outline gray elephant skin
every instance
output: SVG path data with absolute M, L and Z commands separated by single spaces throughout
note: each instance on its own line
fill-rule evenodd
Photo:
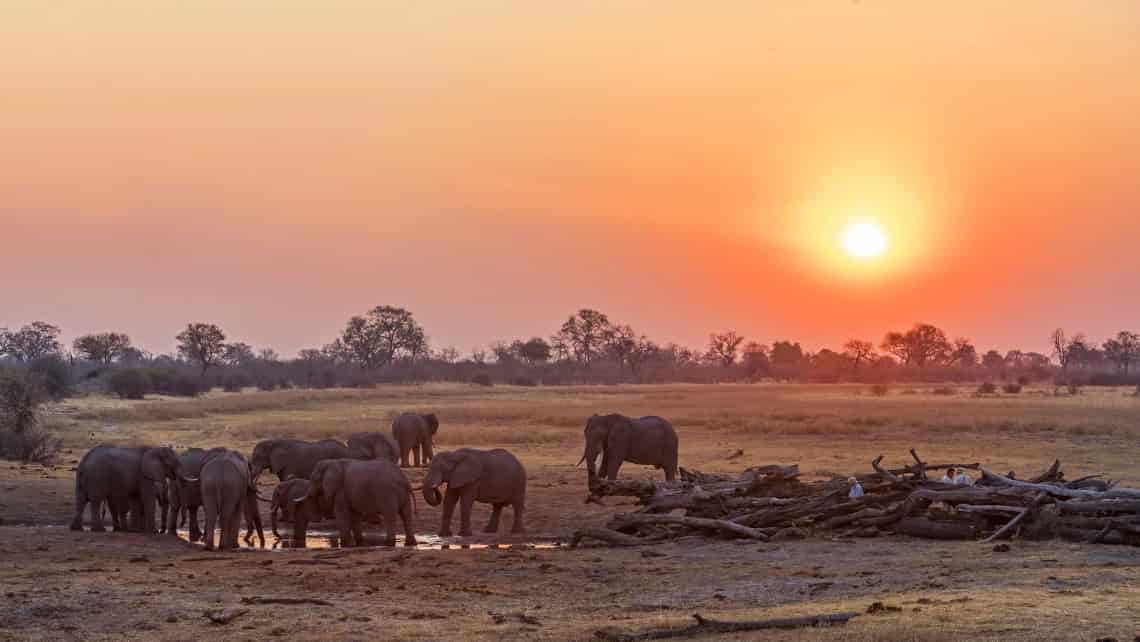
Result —
M 414 466 L 419 467 L 428 463 L 433 458 L 433 440 L 439 428 L 439 421 L 435 414 L 424 414 L 405 412 L 394 418 L 392 426 L 392 434 L 399 447 L 400 466 L 409 467 L 409 453 L 414 454 Z
M 307 525 L 320 519 L 334 517 L 331 504 L 311 493 L 312 483 L 307 479 L 293 479 L 280 483 L 275 487 L 270 504 L 270 522 L 273 535 L 280 538 L 277 526 L 279 511 L 284 521 L 290 521 L 293 526 L 293 539 L 291 544 L 292 548 L 305 548 Z
M 365 460 L 370 459 L 383 459 L 396 463 L 399 459 L 399 452 L 397 443 L 393 438 L 381 432 L 376 431 L 356 433 L 349 436 L 347 443 L 350 458 Z
M 261 538 L 261 546 L 264 547 L 264 536 L 261 530 L 260 517 L 257 511 L 257 496 L 248 462 L 240 452 L 222 448 L 215 448 L 205 453 L 200 474 L 200 492 L 205 515 L 205 549 L 214 550 L 214 537 L 216 525 L 221 531 L 217 546 L 219 550 L 237 548 L 242 515 L 255 526 Z M 247 534 L 246 543 L 251 541 L 251 535 Z
M 91 531 L 105 531 L 102 507 L 106 502 L 119 529 L 126 528 L 125 520 L 128 507 L 135 516 L 134 530 L 150 533 L 155 532 L 155 506 L 167 480 L 179 478 L 180 464 L 175 452 L 169 447 L 119 447 L 100 444 L 84 455 L 77 468 L 76 479 L 76 511 L 70 526 L 71 530 L 82 530 L 84 508 L 90 504 Z
M 186 477 L 195 478 L 199 477 L 204 458 L 207 451 L 200 448 L 191 448 L 179 455 L 183 478 L 171 483 L 169 489 L 170 510 L 167 534 L 177 537 L 177 526 L 186 520 L 189 524 L 189 541 L 198 541 L 202 535 L 198 519 L 198 511 L 202 504 L 200 488 L 200 482 L 187 482 Z
M 456 502 L 460 505 L 460 536 L 471 535 L 471 510 L 474 502 L 492 504 L 492 516 L 483 532 L 498 533 L 501 512 L 504 506 L 511 505 L 513 512 L 512 533 L 525 533 L 524 520 L 527 476 L 524 467 L 514 455 L 503 449 L 481 450 L 469 449 L 437 453 L 428 468 L 422 488 L 424 498 L 432 507 L 441 504 L 440 485 L 447 483 L 447 491 L 442 497 L 443 511 L 439 536 L 451 536 L 451 521 Z
M 330 504 L 339 530 L 342 546 L 364 545 L 362 526 L 364 517 L 377 514 L 382 516 L 387 534 L 381 545 L 394 546 L 396 542 L 396 516 L 401 517 L 405 531 L 405 545 L 412 546 L 416 544 L 413 515 L 411 486 L 403 472 L 394 463 L 384 460 L 335 459 L 318 462 L 310 476 L 311 488 L 307 495 L 293 500 L 295 505 L 315 500 L 320 504 Z M 296 533 L 295 542 L 304 542 L 304 533 Z
M 255 479 L 267 469 L 282 481 L 294 478 L 309 478 L 317 462 L 326 459 L 338 459 L 350 457 L 348 448 L 342 443 L 336 440 L 328 439 L 315 442 L 310 442 L 294 439 L 268 439 L 257 443 L 250 458 L 251 472 Z
M 588 421 L 585 428 L 585 452 L 582 458 L 586 463 L 589 480 L 600 474 L 594 470 L 598 453 L 602 454 L 601 476 L 614 481 L 623 462 L 654 466 L 664 470 L 666 480 L 671 481 L 676 478 L 678 463 L 678 439 L 672 424 L 661 417 L 649 416 L 633 419 L 619 414 L 593 415 Z

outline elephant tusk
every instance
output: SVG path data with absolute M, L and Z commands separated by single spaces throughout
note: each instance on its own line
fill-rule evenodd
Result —
M 294 504 L 295 503 L 301 503 L 308 499 L 308 495 L 306 495 L 299 498 L 292 500 Z
M 200 481 L 201 480 L 197 477 L 193 477 L 185 476 L 182 478 L 184 482 L 191 483 L 196 483 Z
M 577 467 L 581 466 L 586 459 L 586 455 L 583 455 L 579 462 L 575 465 L 576 469 Z

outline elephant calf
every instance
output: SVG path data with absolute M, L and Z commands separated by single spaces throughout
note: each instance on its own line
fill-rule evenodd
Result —
M 425 501 L 434 507 L 443 502 L 442 522 L 439 534 L 445 537 L 451 535 L 451 520 L 456 502 L 460 504 L 460 536 L 471 535 L 471 508 L 475 501 L 492 504 L 492 514 L 484 533 L 498 533 L 501 511 L 508 503 L 513 509 L 512 533 L 525 533 L 523 523 L 527 477 L 525 468 L 513 454 L 503 449 L 482 450 L 461 449 L 454 451 L 439 453 L 432 460 L 425 477 L 422 490 Z M 442 499 L 438 487 L 445 483 L 448 487 Z
M 310 522 L 318 520 L 322 517 L 333 517 L 331 510 L 325 510 L 316 497 L 310 494 L 312 485 L 308 479 L 293 479 L 278 484 L 274 490 L 270 506 L 270 522 L 273 535 L 280 538 L 277 526 L 279 510 L 283 520 L 293 522 L 293 548 L 305 548 L 307 526 Z

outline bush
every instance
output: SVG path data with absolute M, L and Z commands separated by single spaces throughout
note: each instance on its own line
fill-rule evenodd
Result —
M 538 385 L 536 381 L 528 377 L 519 376 L 512 380 L 512 385 L 526 387 L 535 387 Z
M 133 368 L 116 371 L 107 379 L 106 387 L 108 392 L 116 395 L 121 399 L 142 400 L 146 394 L 154 391 L 152 379 L 143 371 Z
M 0 373 L 0 457 L 7 459 L 17 459 L 23 462 L 50 462 L 61 448 L 60 440 L 37 428 L 37 408 L 41 400 L 42 393 L 36 384 L 25 379 Z
M 285 390 L 292 389 L 294 386 L 290 380 L 286 378 L 281 378 L 277 383 L 278 388 Z
M 21 432 L 17 432 L 6 430 L 0 430 L 0 457 L 25 462 L 47 463 L 54 460 L 62 447 L 62 441 L 37 428 L 32 428 Z
M 879 397 L 883 397 L 887 395 L 889 390 L 888 384 L 881 383 L 871 385 L 869 390 L 872 395 Z
M 995 394 L 997 391 L 997 387 L 994 383 L 990 382 L 986 382 L 978 386 L 977 393 L 982 395 Z
M 249 387 L 252 383 L 250 377 L 244 373 L 237 372 L 228 374 L 221 379 L 221 385 L 224 392 L 233 393 L 241 392 L 244 388 Z
M 1021 386 L 1026 386 L 1031 383 L 1031 379 L 1026 376 L 1021 376 L 1017 378 L 1017 383 Z
M 1015 383 L 1007 383 L 1002 388 L 1003 392 L 1010 394 L 1019 394 L 1022 390 L 1022 385 Z
M 942 396 L 952 396 L 957 394 L 957 390 L 952 387 L 938 387 L 931 390 L 932 394 Z
M 493 386 L 493 382 L 490 375 L 484 372 L 482 373 L 478 373 L 473 376 L 471 381 L 474 384 L 482 386 L 489 387 Z
M 61 399 L 71 394 L 72 389 L 70 368 L 64 360 L 57 356 L 52 355 L 37 359 L 29 364 L 28 371 L 29 376 L 34 379 L 43 392 L 52 399 Z
M 337 373 L 331 369 L 327 369 L 320 372 L 315 381 L 315 387 L 319 389 L 327 389 L 336 387 L 338 383 Z

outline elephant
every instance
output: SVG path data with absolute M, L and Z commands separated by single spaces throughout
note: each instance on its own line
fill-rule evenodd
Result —
M 292 548 L 306 548 L 306 532 L 308 524 L 324 517 L 335 517 L 330 503 L 310 494 L 312 483 L 307 479 L 291 479 L 277 485 L 274 490 L 270 506 L 270 521 L 273 535 L 280 538 L 277 528 L 278 511 L 281 512 L 283 520 L 291 521 L 293 525 L 293 533 Z M 302 498 L 301 502 L 295 501 Z
M 435 414 L 422 414 L 405 412 L 395 418 L 392 425 L 392 432 L 394 440 L 398 443 L 401 467 L 409 467 L 409 451 L 414 454 L 414 467 L 421 467 L 421 448 L 423 465 L 427 465 L 433 456 L 432 443 L 439 427 L 439 421 Z
M 525 468 L 513 454 L 503 449 L 480 450 L 466 448 L 437 454 L 428 467 L 422 489 L 424 499 L 432 506 L 438 506 L 442 500 L 438 487 L 445 483 L 449 486 L 442 498 L 443 512 L 439 536 L 451 536 L 451 520 L 456 502 L 460 503 L 460 536 L 471 536 L 471 510 L 473 502 L 490 503 L 494 509 L 484 532 L 497 534 L 502 507 L 511 504 L 513 512 L 512 533 L 525 533 L 524 519 L 527 477 Z
M 198 541 L 202 535 L 199 525 L 198 516 L 198 510 L 202 504 L 200 488 L 200 483 L 189 483 L 182 480 L 171 483 L 169 488 L 170 500 L 170 522 L 167 527 L 167 534 L 177 537 L 177 527 L 184 519 L 189 522 L 189 541 Z M 200 473 L 204 458 L 207 452 L 200 448 L 190 448 L 179 456 L 183 474 L 192 477 L 197 477 Z
M 215 525 L 221 528 L 217 549 L 237 548 L 242 515 L 244 514 L 249 525 L 255 525 L 261 538 L 261 546 L 264 547 L 264 538 L 257 509 L 257 497 L 248 462 L 242 454 L 236 451 L 220 448 L 216 448 L 207 452 L 203 458 L 200 476 L 200 490 L 205 516 L 205 549 L 214 550 Z M 252 540 L 252 532 L 248 532 L 245 539 L 248 545 Z
M 331 505 L 343 546 L 364 546 L 362 531 L 363 517 L 380 513 L 386 528 L 386 536 L 381 545 L 394 546 L 396 541 L 396 516 L 400 517 L 404 524 L 406 546 L 414 546 L 416 542 L 414 530 L 412 489 L 404 473 L 393 463 L 383 459 L 363 460 L 347 459 L 324 460 L 316 464 L 310 476 L 311 487 L 306 495 L 292 499 L 295 505 L 314 501 Z M 295 541 L 305 541 L 303 533 Z
M 350 457 L 348 448 L 341 442 L 330 439 L 313 442 L 291 439 L 267 439 L 256 444 L 250 459 L 251 473 L 255 479 L 266 469 L 277 475 L 280 481 L 295 478 L 308 478 L 317 462 L 326 459 L 338 459 Z
M 623 462 L 628 461 L 637 464 L 650 465 L 664 470 L 667 482 L 675 480 L 678 467 L 678 440 L 675 430 L 669 421 L 657 416 L 648 416 L 634 419 L 618 414 L 592 415 L 585 426 L 585 452 L 579 464 L 585 460 L 589 479 L 593 479 L 599 474 L 594 470 L 598 453 L 602 452 L 601 476 L 613 480 L 617 479 L 617 474 Z
M 77 467 L 76 482 L 75 514 L 70 525 L 71 530 L 82 530 L 84 509 L 90 503 L 91 531 L 105 531 L 102 510 L 104 501 L 109 505 L 117 529 L 124 530 L 126 512 L 131 509 L 133 530 L 151 533 L 155 532 L 155 506 L 166 479 L 177 479 L 181 477 L 180 462 L 172 449 L 167 447 L 118 447 L 102 443 L 86 453 Z
M 368 432 L 356 433 L 349 436 L 348 441 L 349 457 L 357 459 L 382 459 L 389 460 L 395 463 L 399 460 L 399 452 L 397 444 L 393 438 L 381 432 Z

